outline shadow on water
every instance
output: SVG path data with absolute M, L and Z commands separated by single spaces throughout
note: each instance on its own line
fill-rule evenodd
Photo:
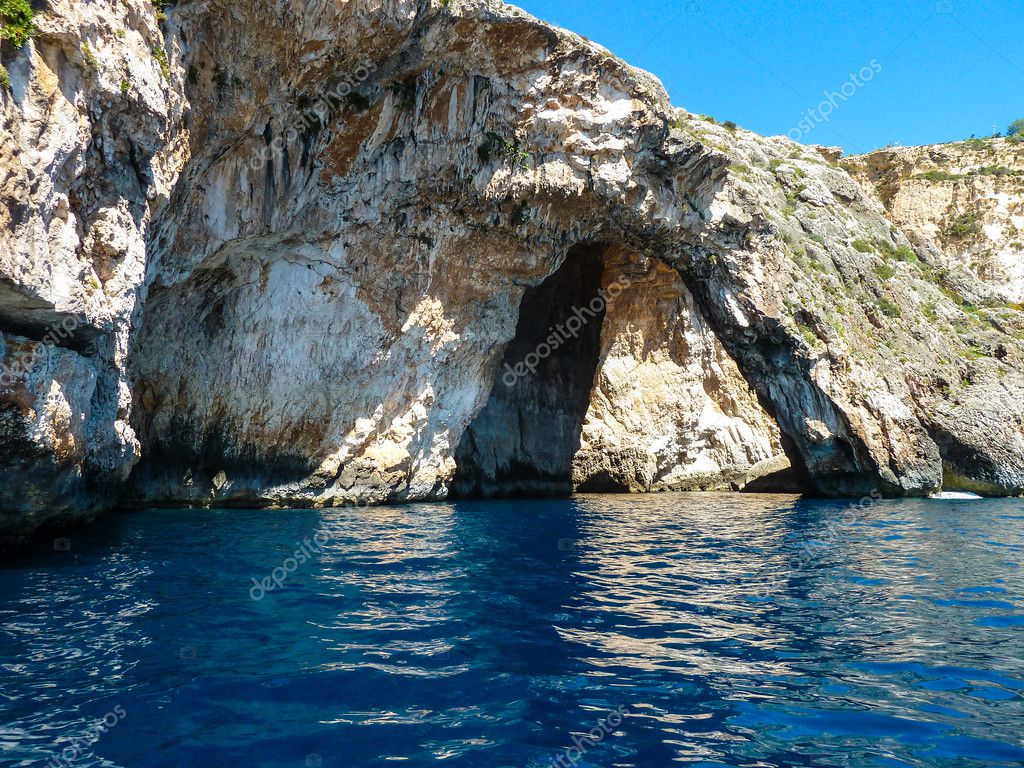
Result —
M 105 526 L 72 533 L 66 549 L 43 543 L 0 567 L 0 755 L 18 765 L 41 766 L 80 741 L 75 766 L 373 766 L 397 759 L 407 764 L 544 766 L 565 757 L 580 766 L 725 765 L 794 766 L 1021 765 L 1024 716 L 1024 503 L 881 501 L 860 510 L 847 503 L 807 501 L 789 497 L 701 494 L 640 497 L 579 496 L 571 500 L 462 502 L 360 511 L 158 511 L 112 517 Z M 89 745 L 80 736 L 117 706 L 127 713 Z M 607 727 L 615 710 L 628 713 Z

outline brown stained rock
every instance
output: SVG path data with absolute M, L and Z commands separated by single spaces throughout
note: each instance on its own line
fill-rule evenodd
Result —
M 534 69 L 545 60 L 549 50 L 557 44 L 558 38 L 554 31 L 526 20 L 518 21 L 513 20 L 488 27 L 483 32 L 483 43 L 498 75 L 504 77 Z M 473 34 L 479 34 L 479 30 L 473 30 Z
M 348 117 L 343 125 L 339 127 L 339 136 L 320 157 L 323 164 L 325 181 L 332 182 L 346 176 L 358 155 L 363 144 L 371 135 L 377 126 L 382 113 L 383 104 L 376 104 L 362 112 Z

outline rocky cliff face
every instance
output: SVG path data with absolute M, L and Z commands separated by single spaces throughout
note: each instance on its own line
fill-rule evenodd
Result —
M 765 478 L 778 490 L 791 482 L 780 475 L 789 465 L 777 424 L 766 412 L 705 320 L 679 273 L 662 262 L 618 249 L 607 254 L 602 284 L 607 291 L 621 290 L 609 299 L 599 349 L 600 364 L 592 385 L 578 453 L 574 455 L 573 478 L 576 490 L 604 491 L 729 490 Z
M 22 348 L 37 348 L 48 363 L 2 383 L 7 527 L 114 503 L 333 504 L 437 498 L 454 491 L 489 494 L 739 486 L 793 464 L 812 490 L 828 494 L 925 494 L 945 484 L 1007 495 L 1024 489 L 1022 314 L 970 272 L 940 272 L 941 252 L 908 242 L 873 193 L 815 152 L 779 138 L 765 138 L 672 108 L 658 82 L 585 40 L 496 2 L 294 0 L 269 7 L 199 0 L 183 3 L 160 24 L 149 7 L 110 0 L 41 14 L 41 36 L 9 62 L 14 90 L 1 96 L 4 115 L 1 191 L 5 205 L 2 311 L 6 365 Z M 42 331 L 69 316 L 78 326 L 70 341 L 49 339 Z M 585 315 L 574 335 L 556 330 Z
M 877 190 L 893 221 L 918 243 L 933 250 L 948 270 L 964 269 L 991 287 L 995 295 L 1012 304 L 1024 304 L 1024 141 L 1009 139 L 973 139 L 956 143 L 923 147 L 893 148 L 849 159 L 844 165 Z
M 19 531 L 53 516 L 86 516 L 107 505 L 139 456 L 139 444 L 129 422 L 131 402 L 127 368 L 128 343 L 139 313 L 138 296 L 146 270 L 146 238 L 154 213 L 167 198 L 181 161 L 173 133 L 183 96 L 162 73 L 158 52 L 164 43 L 148 2 L 88 3 L 55 0 L 36 19 L 37 37 L 20 52 L 5 44 L 2 54 L 12 85 L 0 93 L 0 346 L 3 356 L 0 389 L 0 529 Z

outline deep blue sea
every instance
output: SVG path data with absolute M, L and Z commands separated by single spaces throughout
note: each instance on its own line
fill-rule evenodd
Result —
M 1021 766 L 1024 758 L 1024 501 L 884 501 L 861 505 L 780 497 L 710 494 L 437 504 L 355 511 L 151 511 L 115 515 L 1 561 L 0 585 L 0 765 L 301 768 L 426 765 L 539 768 L 543 766 Z

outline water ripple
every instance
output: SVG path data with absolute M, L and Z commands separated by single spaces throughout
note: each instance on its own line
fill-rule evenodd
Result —
M 1024 580 L 1018 556 L 1024 548 L 1024 505 L 1020 502 L 878 502 L 867 508 L 790 498 L 708 494 L 423 505 L 363 512 L 155 511 L 119 516 L 73 537 L 70 553 L 37 549 L 0 567 L 0 763 L 41 767 L 67 749 L 75 749 L 74 766 L 375 766 L 384 763 L 547 767 L 564 755 L 583 766 L 964 766 L 1024 765 Z M 328 542 L 257 601 L 249 593 L 317 532 L 327 532 Z M 117 706 L 127 714 L 91 742 L 84 737 Z

